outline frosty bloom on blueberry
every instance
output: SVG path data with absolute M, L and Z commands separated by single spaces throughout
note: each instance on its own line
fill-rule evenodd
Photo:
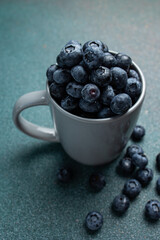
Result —
M 51 97 L 65 110 L 71 113 L 84 118 L 113 118 L 124 114 L 136 103 L 140 96 L 142 91 L 142 85 L 140 77 L 136 69 L 132 63 L 132 59 L 127 55 L 122 53 L 115 53 L 109 50 L 108 46 L 100 40 L 92 40 L 88 41 L 83 45 L 77 41 L 73 40 L 66 43 L 56 58 L 57 62 L 56 64 L 52 64 L 47 70 L 46 74 L 48 82 Z

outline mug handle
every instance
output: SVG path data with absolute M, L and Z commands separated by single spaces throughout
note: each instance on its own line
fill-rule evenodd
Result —
M 59 138 L 57 133 L 56 128 L 51 129 L 51 128 L 42 127 L 32 123 L 23 118 L 20 114 L 22 111 L 26 109 L 34 106 L 45 105 L 49 105 L 46 96 L 46 90 L 41 90 L 43 91 L 39 91 L 31 92 L 20 97 L 15 104 L 13 110 L 13 120 L 17 128 L 26 134 L 32 137 L 51 142 L 59 142 Z

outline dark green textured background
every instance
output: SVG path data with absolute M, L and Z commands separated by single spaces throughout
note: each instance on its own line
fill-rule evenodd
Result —
M 126 240 L 140 240 L 147 239 L 158 240 L 160 235 L 160 222 L 153 224 L 147 222 L 143 215 L 144 204 L 151 198 L 160 199 L 155 190 L 155 182 L 159 174 L 155 167 L 155 156 L 160 150 L 160 83 L 160 33 L 159 29 L 160 19 L 160 0 L 138 0 L 134 1 L 122 0 L 86 0 L 82 1 L 66 0 L 48 1 L 28 0 L 0 0 L 0 7 L 0 117 L 1 124 L 0 129 L 0 240 L 33 240 L 89 240 L 93 239 Z M 110 209 L 110 204 L 114 196 L 121 191 L 126 178 L 118 176 L 115 171 L 117 161 L 107 166 L 100 167 L 99 170 L 105 174 L 107 183 L 105 188 L 100 192 L 96 194 L 91 191 L 88 186 L 88 177 L 96 168 L 79 165 L 72 161 L 65 153 L 60 144 L 52 144 L 31 138 L 18 131 L 12 121 L 12 109 L 16 100 L 25 93 L 45 88 L 45 73 L 48 66 L 55 62 L 56 56 L 64 44 L 71 39 L 76 39 L 83 43 L 91 39 L 100 39 L 108 44 L 111 50 L 128 53 L 141 68 L 146 78 L 147 86 L 147 93 L 139 121 L 146 129 L 146 135 L 141 144 L 149 159 L 149 166 L 154 169 L 154 178 L 150 186 L 143 190 L 139 196 L 131 205 L 126 214 L 120 218 L 115 216 Z M 101 230 L 93 235 L 88 234 L 83 224 L 86 214 L 92 210 L 98 210 L 104 215 L 104 224 Z M 25 110 L 24 115 L 28 119 L 45 126 L 51 126 L 51 119 L 48 107 L 38 107 L 33 109 Z M 75 179 L 68 185 L 59 185 L 56 181 L 56 170 L 63 165 L 71 165 L 75 173 Z

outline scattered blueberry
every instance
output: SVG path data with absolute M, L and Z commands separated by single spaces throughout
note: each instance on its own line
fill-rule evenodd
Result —
M 72 172 L 71 169 L 67 168 L 63 168 L 59 169 L 59 170 L 57 174 L 57 177 L 60 182 L 67 183 L 71 180 L 72 176 Z
M 104 107 L 99 111 L 97 116 L 99 117 L 97 118 L 109 118 L 114 116 L 114 114 L 109 107 Z
M 87 82 L 89 78 L 89 76 L 87 72 L 84 68 L 83 66 L 79 65 L 75 66 L 71 69 L 71 74 L 75 81 L 79 83 L 82 83 L 83 84 Z
M 54 81 L 53 77 L 53 73 L 58 69 L 58 66 L 55 64 L 52 65 L 47 69 L 46 74 L 48 81 L 49 85 Z
M 76 82 L 69 82 L 66 87 L 66 91 L 69 96 L 76 98 L 81 98 L 81 93 L 83 86 L 84 85 L 81 85 Z
M 133 153 L 132 160 L 135 166 L 140 167 L 138 168 L 143 169 L 147 166 L 148 162 L 148 159 L 145 154 L 143 154 L 135 153 L 134 155 Z
M 56 83 L 57 82 L 53 82 L 49 87 L 50 93 L 53 98 L 54 100 L 54 98 L 57 99 L 62 99 L 64 97 L 65 93 L 65 87 Z
M 72 79 L 72 75 L 71 77 L 70 71 L 65 69 L 60 68 L 58 69 L 54 72 L 53 77 L 56 83 L 61 84 L 65 84 L 71 81 Z
M 88 229 L 92 231 L 96 231 L 100 229 L 102 227 L 103 223 L 103 216 L 98 212 L 94 211 L 89 213 L 87 214 L 89 215 L 87 215 L 85 220 L 85 224 L 87 228 Z
M 143 137 L 145 134 L 145 128 L 143 126 L 139 125 L 137 125 L 133 130 L 131 137 L 132 139 L 136 141 L 140 141 Z
M 81 92 L 82 98 L 86 101 L 90 103 L 94 103 L 96 99 L 97 100 L 100 96 L 100 91 L 98 87 L 94 84 L 86 84 L 83 88 Z
M 115 88 L 119 89 L 123 89 L 126 85 L 128 77 L 126 71 L 119 67 L 114 67 L 111 69 L 112 75 L 112 83 Z
M 135 179 L 132 179 L 128 180 L 125 184 L 123 189 L 123 193 L 128 196 L 128 197 L 132 199 L 138 196 L 141 190 L 141 184 Z
M 82 59 L 82 48 L 81 44 L 76 41 L 72 40 L 73 41 L 69 41 L 61 51 L 59 55 L 57 57 L 57 62 L 60 67 L 65 68 L 70 68 L 78 64 Z
M 76 108 L 78 105 L 77 99 L 74 98 L 70 96 L 66 96 L 65 98 L 61 100 L 61 107 L 67 111 L 71 111 L 75 109 L 76 109 Z
M 120 94 L 116 94 L 118 95 L 114 96 L 111 102 L 110 107 L 112 111 L 113 112 L 118 115 L 121 115 L 128 111 L 129 109 L 132 105 L 132 101 L 129 95 L 125 94 L 126 93 L 122 93 Z
M 95 48 L 87 47 L 84 52 L 83 55 L 83 60 L 87 68 L 91 70 L 95 68 L 97 68 L 101 65 L 103 58 L 103 53 L 99 48 Z
M 128 77 L 131 78 L 135 78 L 140 81 L 140 78 L 138 74 L 135 70 L 130 69 L 128 73 Z
M 118 169 L 121 173 L 128 175 L 132 174 L 133 173 L 135 169 L 135 165 L 133 164 L 132 159 L 128 157 L 126 157 L 122 158 L 119 162 Z
M 128 197 L 123 194 L 119 194 L 121 195 L 116 196 L 113 201 L 112 204 L 112 209 L 117 213 L 122 214 L 126 212 L 130 205 L 130 201 L 129 201 Z
M 110 53 L 109 54 L 108 52 L 104 54 L 103 57 L 103 66 L 108 67 L 106 68 L 111 68 L 116 66 L 117 62 L 116 58 Z
M 140 94 L 142 89 L 142 85 L 140 81 L 139 81 L 135 78 L 128 78 L 127 81 L 125 89 L 125 93 L 126 93 L 132 98 L 138 97 Z
M 101 94 L 101 97 L 100 98 L 102 103 L 107 106 L 109 107 L 111 102 L 111 101 L 115 95 L 114 91 L 112 87 L 113 86 L 107 85 L 109 86 L 105 87 Z
M 156 189 L 159 195 L 160 195 L 160 176 L 157 180 L 156 185 Z
M 91 187 L 96 190 L 99 191 L 103 188 L 106 184 L 105 176 L 99 173 L 95 173 L 91 175 L 89 181 Z
M 136 173 L 136 179 L 143 185 L 141 186 L 145 186 L 148 185 L 153 178 L 153 173 L 152 169 L 148 168 L 144 168 L 146 169 L 139 169 Z
M 130 157 L 131 159 L 133 155 L 133 154 L 137 153 L 141 154 L 145 153 L 144 152 L 141 146 L 137 145 L 132 145 L 128 146 L 128 147 L 126 151 L 126 156 Z
M 124 70 L 128 71 L 130 67 L 132 62 L 131 58 L 127 55 L 126 54 L 118 53 L 116 56 L 117 62 L 117 66 L 124 69 Z
M 84 100 L 85 99 L 80 99 L 79 104 L 79 106 L 81 109 L 82 110 L 85 112 L 92 113 L 96 113 L 100 111 L 102 107 L 98 100 L 92 103 L 90 103 Z
M 160 202 L 157 200 L 151 200 L 147 202 L 145 206 L 145 213 L 147 217 L 151 220 L 158 220 L 160 217 Z
M 112 79 L 112 77 L 110 69 L 107 68 L 103 66 L 101 66 L 91 72 L 90 80 L 94 83 L 101 87 L 107 86 L 111 83 Z
M 160 170 L 160 152 L 156 157 L 156 164 L 158 169 Z

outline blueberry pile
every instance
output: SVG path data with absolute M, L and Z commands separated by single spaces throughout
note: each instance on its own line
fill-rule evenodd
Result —
M 50 66 L 47 70 L 46 74 L 48 81 L 50 93 L 51 97 L 65 110 L 81 117 L 92 118 L 106 118 L 124 114 L 137 100 L 141 94 L 142 86 L 139 75 L 135 70 L 132 64 L 132 60 L 128 55 L 120 53 L 116 54 L 112 54 L 109 50 L 106 44 L 98 40 L 86 42 L 83 46 L 78 41 L 71 40 L 63 47 L 57 58 L 57 63 Z

